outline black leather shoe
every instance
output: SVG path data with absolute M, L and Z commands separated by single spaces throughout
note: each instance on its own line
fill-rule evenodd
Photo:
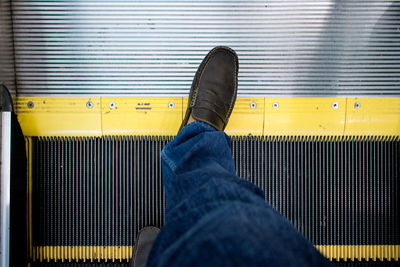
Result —
M 227 124 L 235 103 L 237 93 L 238 75 L 238 58 L 235 52 L 228 47 L 216 47 L 209 52 L 200 65 L 197 71 L 193 81 L 189 97 L 188 106 L 185 117 L 179 131 L 186 125 L 191 114 L 195 120 L 204 122 L 212 126 L 219 131 L 224 130 Z
M 147 263 L 148 257 L 151 250 L 153 244 L 157 236 L 160 231 L 160 229 L 155 227 L 149 226 L 149 227 L 142 228 L 138 234 L 135 245 L 131 262 L 131 267 L 145 267 Z

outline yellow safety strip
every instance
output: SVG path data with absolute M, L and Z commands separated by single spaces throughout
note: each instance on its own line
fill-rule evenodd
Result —
M 32 140 L 30 137 L 26 137 L 25 140 L 26 147 L 27 165 L 27 203 L 26 207 L 27 217 L 26 216 L 27 222 L 27 249 L 29 257 L 32 258 L 33 252 L 33 246 L 32 239 L 33 241 L 32 230 L 32 177 Z
M 270 136 L 364 136 L 400 136 L 400 98 L 370 98 L 294 97 L 292 98 L 238 98 L 226 130 L 227 134 L 236 136 L 245 135 Z M 16 97 L 15 106 L 19 121 L 25 136 L 93 136 L 116 135 L 176 135 L 185 113 L 187 105 L 187 98 L 179 97 L 149 97 L 145 98 L 135 97 Z
M 93 262 L 102 260 L 115 262 L 116 261 L 128 261 L 132 256 L 133 246 L 34 246 L 33 249 L 33 255 L 32 259 L 34 262 L 37 261 L 44 262 L 42 261 L 58 260 L 71 262 L 72 261 L 88 261 Z
M 376 261 L 377 259 L 381 260 L 393 260 L 398 261 L 400 253 L 400 245 L 316 245 L 316 248 L 326 257 L 331 260 L 352 260 L 350 261 L 359 260 L 371 260 Z
M 103 260 L 112 261 L 129 261 L 132 256 L 133 246 L 39 246 L 33 248 L 33 261 L 41 261 L 39 262 L 54 260 L 69 261 L 89 261 L 91 262 Z M 392 260 L 399 261 L 400 245 L 316 245 L 316 248 L 327 258 L 331 260 L 352 260 L 374 260 Z

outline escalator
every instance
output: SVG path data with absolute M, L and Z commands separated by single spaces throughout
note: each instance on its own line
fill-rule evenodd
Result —
M 1 45 L 14 53 L 1 56 L 3 73 L 0 77 L 10 90 L 16 115 L 24 136 L 26 160 L 26 183 L 20 180 L 11 184 L 11 189 L 24 188 L 24 198 L 11 199 L 11 208 L 24 206 L 11 213 L 11 222 L 17 215 L 25 221 L 24 239 L 18 238 L 20 246 L 11 247 L 10 257 L 24 259 L 29 266 L 128 266 L 138 231 L 145 226 L 163 227 L 165 202 L 160 159 L 160 151 L 176 134 L 184 115 L 191 81 L 199 63 L 211 48 L 217 45 L 227 45 L 236 50 L 240 61 L 238 99 L 226 131 L 232 138 L 232 153 L 238 175 L 264 189 L 267 201 L 280 212 L 329 259 L 339 266 L 394 266 L 399 264 L 400 246 L 400 35 L 400 1 L 236 1 L 109 1 L 93 0 L 75 1 L 1 0 L 3 16 L 8 22 L 8 39 L 3 38 Z

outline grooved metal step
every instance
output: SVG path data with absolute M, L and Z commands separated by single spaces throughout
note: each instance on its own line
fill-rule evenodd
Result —
M 84 0 L 79 1 L 13 0 L 12 6 L 16 75 L 19 95 L 91 95 L 187 96 L 195 72 L 202 59 L 210 49 L 217 45 L 229 45 L 238 52 L 240 62 L 238 94 L 242 96 L 316 96 L 399 96 L 400 68 L 400 1 L 372 0 L 341 1 L 295 0 L 226 0 L 176 1 L 169 0 L 153 1 L 118 1 Z
M 400 143 L 398 138 L 372 137 L 325 138 L 313 137 L 250 137 L 233 137 L 232 150 L 238 175 L 254 183 L 265 191 L 267 201 L 285 216 L 329 258 L 363 259 L 398 258 L 400 239 L 399 197 L 400 157 Z M 110 259 L 128 260 L 139 229 L 147 225 L 163 226 L 165 200 L 161 176 L 160 151 L 172 137 L 155 136 L 151 137 L 114 136 L 98 138 L 73 138 L 69 137 L 31 138 L 32 180 L 32 256 L 35 261 L 43 259 L 91 260 Z

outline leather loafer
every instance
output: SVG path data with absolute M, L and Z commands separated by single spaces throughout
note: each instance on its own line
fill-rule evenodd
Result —
M 198 69 L 194 78 L 189 96 L 188 106 L 185 117 L 179 131 L 186 125 L 191 115 L 195 120 L 204 122 L 212 126 L 219 131 L 223 131 L 227 124 L 235 103 L 237 94 L 238 74 L 238 58 L 236 54 L 231 48 L 220 46 L 211 50 L 204 59 Z

